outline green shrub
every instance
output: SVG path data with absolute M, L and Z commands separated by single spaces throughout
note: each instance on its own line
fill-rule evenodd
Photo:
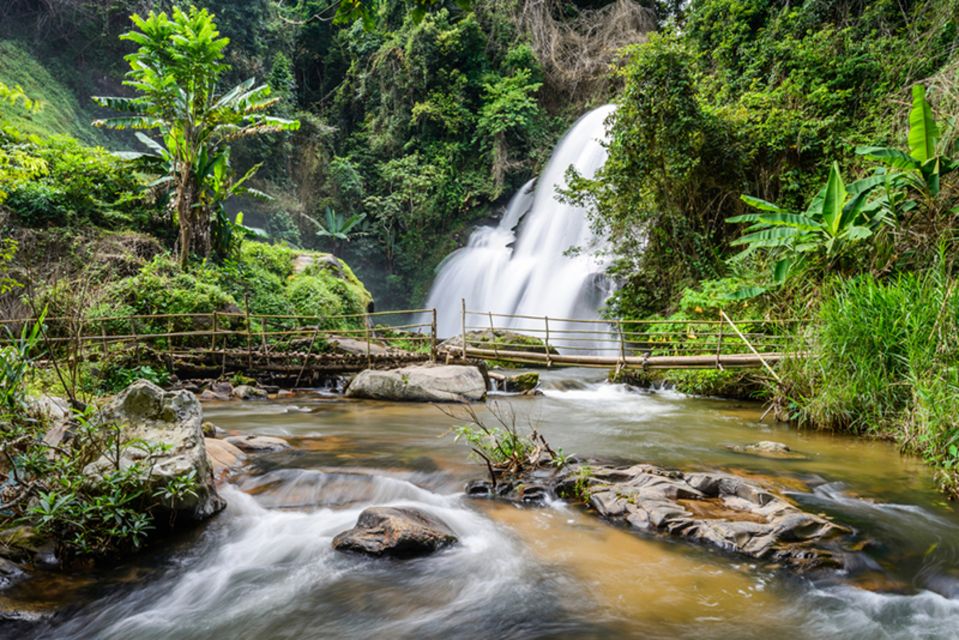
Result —
M 159 214 L 159 206 L 146 200 L 137 176 L 120 159 L 101 148 L 86 147 L 75 140 L 64 136 L 42 138 L 25 134 L 7 125 L 0 128 L 0 159 L 14 158 L 14 163 L 0 162 L 0 192 L 6 193 L 5 205 L 21 225 L 35 227 L 94 225 L 107 228 L 122 228 L 126 227 L 149 228 Z M 33 170 L 26 172 L 14 169 L 32 165 Z
M 342 300 L 329 287 L 326 279 L 320 276 L 302 275 L 293 280 L 287 285 L 286 293 L 295 310 L 298 315 L 317 316 L 339 316 L 345 313 Z M 338 326 L 339 320 L 323 323 L 326 328 L 334 328 Z
M 940 469 L 941 483 L 955 491 L 959 488 L 956 447 L 959 442 L 959 294 L 956 281 L 940 261 L 940 265 L 922 273 L 905 273 L 883 282 L 868 274 L 834 284 L 819 310 L 813 330 L 810 358 L 786 364 L 781 374 L 784 378 L 783 401 L 801 423 L 894 439 L 907 451 L 916 452 Z

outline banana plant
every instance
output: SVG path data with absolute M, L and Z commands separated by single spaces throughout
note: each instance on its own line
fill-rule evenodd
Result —
M 727 223 L 750 223 L 741 237 L 731 243 L 735 246 L 746 246 L 740 257 L 758 250 L 769 251 L 777 257 L 773 270 L 773 284 L 780 285 L 800 266 L 813 257 L 820 256 L 831 261 L 843 254 L 850 246 L 873 235 L 879 226 L 890 219 L 886 197 L 876 188 L 888 182 L 889 176 L 885 174 L 876 175 L 853 182 L 847 186 L 843 181 L 837 162 L 833 162 L 826 184 L 803 212 L 790 211 L 756 197 L 743 195 L 742 200 L 759 211 L 727 218 Z M 874 193 L 880 193 L 879 197 L 872 197 Z
M 328 237 L 336 241 L 350 241 L 353 230 L 365 220 L 366 214 L 364 213 L 345 216 L 336 212 L 329 206 L 325 208 L 324 221 L 318 224 L 319 228 L 315 234 L 319 237 Z
M 947 157 L 941 141 L 941 127 L 936 121 L 931 108 L 927 100 L 925 86 L 916 84 L 912 89 L 913 102 L 909 118 L 908 145 L 908 152 L 890 147 L 867 146 L 856 148 L 857 154 L 881 162 L 894 171 L 893 178 L 896 183 L 932 199 L 937 198 L 940 194 L 942 177 L 959 168 L 959 159 Z M 918 204 L 913 200 L 906 202 L 903 212 L 913 209 Z
M 192 252 L 208 258 L 215 250 L 212 227 L 220 217 L 218 208 L 226 197 L 237 194 L 238 187 L 250 177 L 255 169 L 236 181 L 229 177 L 232 188 L 218 188 L 216 171 L 231 171 L 226 153 L 233 143 L 242 139 L 265 134 L 297 130 L 299 122 L 269 115 L 268 111 L 278 102 L 267 84 L 258 85 L 252 77 L 221 94 L 218 85 L 229 67 L 224 61 L 224 50 L 230 40 L 221 37 L 212 15 L 206 10 L 192 7 L 186 11 L 175 7 L 171 14 L 151 12 L 145 17 L 131 16 L 135 29 L 120 37 L 137 45 L 138 49 L 125 58 L 131 67 L 123 83 L 137 93 L 132 97 L 94 97 L 98 105 L 115 111 L 118 115 L 93 122 L 97 126 L 122 130 L 157 131 L 159 142 L 141 133 L 138 137 L 165 172 L 156 185 L 169 183 L 172 188 L 174 218 L 179 228 L 180 265 L 186 267 Z

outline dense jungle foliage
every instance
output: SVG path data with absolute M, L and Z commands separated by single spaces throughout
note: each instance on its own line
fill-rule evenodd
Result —
M 796 329 L 788 332 L 794 348 L 810 355 L 783 370 L 783 381 L 768 392 L 785 414 L 801 423 L 892 438 L 939 467 L 943 484 L 954 493 L 959 485 L 959 425 L 955 417 L 957 351 L 955 294 L 956 138 L 959 3 L 920 1 L 799 2 L 713 0 L 688 3 L 665 29 L 629 51 L 620 75 L 624 83 L 611 123 L 610 159 L 594 180 L 576 179 L 568 196 L 592 206 L 594 224 L 614 239 L 615 271 L 622 285 L 609 305 L 611 315 L 630 318 L 661 317 L 666 322 L 715 317 L 720 308 L 741 319 L 797 319 Z M 739 379 L 733 374 L 672 375 L 681 388 L 711 392 Z
M 225 78 L 236 83 L 254 76 L 272 86 L 277 115 L 299 120 L 300 131 L 235 145 L 232 161 L 242 172 L 262 161 L 254 186 L 274 197 L 271 203 L 239 198 L 248 223 L 274 238 L 298 247 L 338 251 L 355 266 L 383 306 L 405 306 L 422 300 L 436 264 L 457 244 L 472 223 L 495 214 L 497 204 L 539 167 L 564 128 L 588 102 L 604 98 L 593 91 L 570 97 L 559 83 L 551 81 L 518 17 L 523 2 L 486 0 L 465 7 L 437 5 L 431 12 L 411 11 L 405 3 L 387 3 L 369 20 L 331 19 L 327 3 L 259 0 L 240 4 L 210 0 L 195 3 L 214 11 L 220 32 L 231 40 L 224 59 L 232 66 Z M 89 103 L 89 96 L 122 93 L 123 57 L 131 49 L 116 38 L 129 28 L 128 15 L 135 10 L 167 7 L 173 3 L 130 0 L 108 4 L 73 2 L 39 8 L 25 1 L 4 7 L 0 33 L 5 49 L 52 77 L 0 69 L 0 79 L 21 87 L 39 102 L 70 110 L 66 116 L 43 109 L 30 115 L 5 105 L 0 111 L 23 132 L 68 133 L 115 148 L 141 148 L 131 137 L 110 135 L 75 122 L 104 114 Z M 340 233 L 352 219 L 348 234 Z M 231 217 L 239 205 L 229 206 Z

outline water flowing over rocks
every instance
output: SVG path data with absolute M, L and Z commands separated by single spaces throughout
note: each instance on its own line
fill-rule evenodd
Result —
M 429 402 L 481 402 L 486 396 L 487 386 L 486 379 L 478 367 L 461 365 L 423 365 L 405 367 L 386 371 L 374 370 L 361 371 L 351 382 L 346 391 L 346 397 L 394 401 Z
M 491 481 L 474 481 L 467 486 L 467 494 L 474 497 L 493 497 L 530 504 L 542 504 L 555 497 L 581 500 L 603 518 L 641 530 L 683 539 L 802 571 L 843 566 L 846 549 L 842 544 L 853 534 L 852 530 L 834 523 L 825 517 L 804 511 L 760 483 L 724 472 L 682 472 L 645 464 L 623 467 L 573 464 L 559 472 L 543 466 L 517 479 L 498 479 L 495 487 Z
M 466 246 L 450 254 L 439 267 L 425 306 L 438 309 L 438 331 L 441 336 L 456 336 L 462 332 L 461 317 L 456 311 L 462 299 L 473 309 L 503 314 L 550 316 L 550 328 L 558 331 L 578 328 L 563 318 L 600 319 L 599 309 L 609 292 L 610 284 L 605 275 L 608 264 L 606 239 L 594 232 L 586 207 L 559 199 L 556 194 L 567 186 L 567 172 L 571 165 L 583 178 L 591 178 L 607 160 L 606 119 L 616 110 L 614 105 L 603 105 L 586 114 L 576 122 L 558 144 L 540 176 L 523 187 L 515 194 L 497 225 L 479 227 L 471 235 Z M 527 319 L 499 317 L 497 329 L 507 329 L 519 332 L 540 327 Z
M 437 518 L 419 509 L 404 507 L 370 507 L 361 512 L 355 527 L 339 534 L 332 540 L 332 546 L 338 550 L 365 554 L 378 557 L 411 558 L 430 554 L 448 546 L 455 544 L 458 540 L 448 526 Z
M 165 445 L 166 451 L 158 453 L 149 468 L 147 485 L 152 489 L 158 488 L 173 478 L 194 474 L 197 484 L 195 495 L 186 495 L 165 507 L 182 517 L 197 521 L 207 519 L 225 507 L 225 502 L 216 491 L 212 469 L 207 454 L 202 429 L 202 411 L 196 396 L 186 391 L 166 392 L 154 384 L 142 379 L 132 384 L 109 403 L 95 418 L 99 424 L 114 424 L 122 427 L 122 437 L 127 443 L 120 452 L 120 467 L 125 468 L 137 463 L 145 464 L 147 454 L 135 441 Z M 111 461 L 102 459 L 89 465 L 84 471 L 91 475 L 110 467 Z

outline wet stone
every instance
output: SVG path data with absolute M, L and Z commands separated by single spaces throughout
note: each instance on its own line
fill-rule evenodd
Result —
M 537 494 L 552 494 L 572 500 L 584 499 L 596 514 L 612 521 L 618 521 L 640 530 L 647 530 L 790 567 L 798 571 L 842 566 L 843 558 L 850 554 L 853 532 L 819 515 L 804 511 L 759 482 L 724 472 L 683 472 L 646 464 L 618 467 L 574 463 L 550 475 L 540 469 L 508 482 L 499 482 L 495 488 L 488 482 L 473 482 L 467 488 L 467 495 L 522 501 L 523 487 L 537 485 Z
M 369 507 L 361 513 L 354 528 L 339 534 L 333 539 L 332 545 L 335 550 L 365 554 L 378 557 L 385 556 L 396 558 L 410 558 L 428 555 L 458 542 L 457 538 L 445 523 L 434 516 L 418 509 L 403 507 Z
M 245 435 L 243 436 L 233 436 L 225 438 L 225 442 L 229 443 L 238 449 L 246 453 L 266 453 L 290 449 L 291 445 L 284 440 L 280 438 L 268 436 Z

